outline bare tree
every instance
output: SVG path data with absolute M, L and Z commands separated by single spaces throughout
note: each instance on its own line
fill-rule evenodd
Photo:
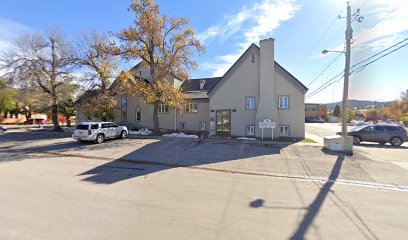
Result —
M 23 34 L 15 43 L 16 47 L 3 54 L 0 58 L 0 69 L 8 72 L 2 77 L 18 82 L 30 81 L 33 84 L 41 88 L 43 92 L 47 94 L 51 100 L 51 112 L 54 130 L 61 130 L 58 121 L 58 96 L 61 86 L 72 80 L 72 72 L 77 66 L 77 59 L 73 47 L 66 39 L 62 32 L 57 29 L 50 29 L 43 33 Z

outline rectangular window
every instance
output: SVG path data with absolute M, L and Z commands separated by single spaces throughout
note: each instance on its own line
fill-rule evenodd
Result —
M 90 125 L 83 125 L 79 124 L 75 126 L 77 127 L 74 129 L 81 130 L 88 130 L 89 126 Z
M 159 113 L 167 113 L 169 112 L 169 108 L 167 104 L 159 104 L 158 114 Z
M 255 53 L 252 53 L 251 56 L 251 62 L 254 63 L 255 63 Z
M 200 121 L 199 125 L 200 123 L 199 127 L 200 126 L 199 130 L 200 128 L 200 131 L 206 131 L 206 122 L 204 121 Z
M 180 130 L 186 130 L 186 122 L 180 122 Z
M 279 96 L 279 108 L 282 109 L 288 109 L 289 107 L 289 96 Z
M 246 107 L 247 110 L 255 109 L 255 97 L 245 97 Z
M 246 136 L 255 136 L 255 125 L 247 125 L 246 128 L 246 132 L 245 130 Z
M 198 112 L 198 104 L 196 103 L 188 103 L 190 104 L 186 104 L 185 108 L 185 112 L 196 113 Z
M 280 126 L 279 136 L 282 137 L 289 137 L 289 126 Z

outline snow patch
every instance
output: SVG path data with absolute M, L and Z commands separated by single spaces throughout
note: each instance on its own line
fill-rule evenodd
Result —
M 236 139 L 241 140 L 248 140 L 255 141 L 258 139 L 254 138 L 242 137 Z
M 196 139 L 199 137 L 196 135 L 188 135 L 184 133 L 173 133 L 169 134 L 165 134 L 161 136 L 165 137 L 169 137 L 182 138 L 187 138 Z
M 150 135 L 152 134 L 152 130 L 151 132 L 150 130 L 146 128 L 143 128 L 138 131 L 133 131 L 129 130 L 128 133 L 130 135 L 141 135 L 145 136 Z

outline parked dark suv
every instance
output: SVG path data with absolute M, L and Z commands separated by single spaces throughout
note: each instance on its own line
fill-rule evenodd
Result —
M 395 146 L 400 146 L 404 142 L 408 141 L 408 138 L 406 130 L 403 127 L 394 125 L 366 125 L 364 126 L 360 126 L 353 129 L 348 132 L 348 136 L 353 136 L 353 144 L 359 144 L 364 141 L 371 142 L 377 142 L 382 145 L 386 144 L 388 142 Z M 337 133 L 340 134 L 342 133 Z

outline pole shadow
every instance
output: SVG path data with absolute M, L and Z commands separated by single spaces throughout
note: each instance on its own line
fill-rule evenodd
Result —
M 289 238 L 293 240 L 304 239 L 306 233 L 312 224 L 314 220 L 319 212 L 326 198 L 331 191 L 331 189 L 339 175 L 344 159 L 344 155 L 338 155 L 338 156 L 330 174 L 328 179 L 321 189 L 316 197 L 312 203 L 309 207 L 307 212 L 296 231 L 296 232 Z

